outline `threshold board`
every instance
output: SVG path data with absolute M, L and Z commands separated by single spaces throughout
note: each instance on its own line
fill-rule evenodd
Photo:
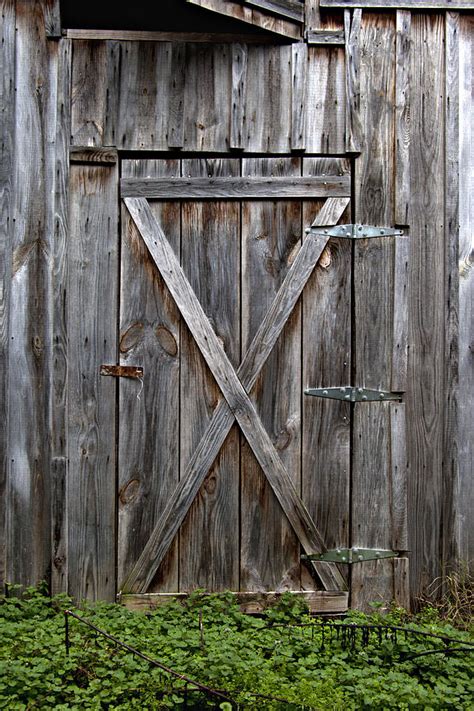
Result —
M 315 614 L 340 614 L 348 611 L 348 593 L 335 591 L 285 591 L 304 600 L 308 606 L 310 613 Z M 172 600 L 184 600 L 189 597 L 189 593 L 156 593 L 134 594 L 124 594 L 118 593 L 117 602 L 128 609 L 136 611 L 151 611 L 163 605 Z M 249 614 L 260 614 L 280 600 L 284 592 L 268 591 L 270 592 L 239 592 L 233 593 L 237 598 L 242 612 Z M 203 597 L 209 594 L 203 592 Z

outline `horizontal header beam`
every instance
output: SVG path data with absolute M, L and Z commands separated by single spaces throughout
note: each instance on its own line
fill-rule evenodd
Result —
M 164 200 L 197 199 L 306 199 L 336 197 L 350 197 L 350 175 L 325 176 L 290 178 L 286 177 L 206 178 L 157 178 L 153 179 L 127 178 L 121 180 L 121 197 L 141 197 Z
M 474 2 L 471 0 L 320 0 L 320 6 L 324 8 L 369 8 L 392 9 L 429 10 L 474 10 Z
M 275 44 L 278 38 L 274 35 L 241 33 L 243 34 L 229 33 L 176 32 L 154 31 L 116 30 L 92 29 L 67 29 L 65 35 L 68 39 L 79 40 L 108 41 L 173 42 L 204 43 L 215 43 L 219 44 L 232 43 L 259 44 Z

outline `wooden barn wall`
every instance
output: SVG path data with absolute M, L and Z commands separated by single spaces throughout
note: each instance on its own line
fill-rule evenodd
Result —
M 346 127 L 348 114 L 362 153 L 355 159 L 356 221 L 405 225 L 409 233 L 408 277 L 409 331 L 407 362 L 397 361 L 406 374 L 408 509 L 406 519 L 412 601 L 450 565 L 473 557 L 472 396 L 472 298 L 473 142 L 472 138 L 474 42 L 473 15 L 456 13 L 362 12 L 360 30 L 346 17 L 359 67 L 360 96 L 352 106 L 347 103 L 343 48 L 308 47 L 304 44 L 268 46 L 73 40 L 45 37 L 45 26 L 55 35 L 51 0 L 2 0 L 1 88 L 0 397 L 3 407 L 0 435 L 0 579 L 27 585 L 47 578 L 55 591 L 66 588 L 68 538 L 74 535 L 74 521 L 66 521 L 66 498 L 91 495 L 68 482 L 68 397 L 75 397 L 80 387 L 71 368 L 80 367 L 67 335 L 67 287 L 78 293 L 83 286 L 67 273 L 67 261 L 82 258 L 69 249 L 72 232 L 68 227 L 68 145 L 115 146 L 119 149 L 226 153 L 238 149 L 251 153 L 285 154 L 295 150 L 325 154 L 344 153 L 350 144 Z M 111 594 L 110 580 L 101 580 L 96 571 L 102 555 L 114 557 L 109 537 L 97 554 L 83 589 Z M 356 457 L 353 474 L 353 514 L 362 510 L 365 492 Z M 383 294 L 383 278 L 398 256 L 392 252 L 379 260 L 373 293 Z M 382 354 L 376 367 L 394 382 L 400 375 L 394 354 Z M 364 342 L 363 315 L 372 305 L 360 302 L 361 327 L 356 327 L 355 344 Z M 374 513 L 365 524 L 367 533 L 380 531 L 381 522 Z M 368 372 L 363 354 L 356 358 L 356 373 Z M 104 185 L 103 169 L 96 168 L 93 178 Z M 368 600 L 361 581 L 357 600 Z M 388 418 L 381 426 L 392 428 L 396 420 Z M 313 28 L 320 21 L 317 11 L 311 16 Z

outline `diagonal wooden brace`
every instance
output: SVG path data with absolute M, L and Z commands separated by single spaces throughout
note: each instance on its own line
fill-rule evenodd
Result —
M 306 239 L 281 288 L 260 327 L 238 371 L 238 377 L 222 350 L 212 329 L 161 230 L 152 215 L 145 199 L 127 199 L 126 204 L 155 261 L 181 310 L 183 289 L 186 293 L 182 314 L 195 337 L 197 332 L 203 342 L 198 343 L 224 395 L 232 404 L 232 412 L 225 399 L 220 401 L 206 430 L 186 469 L 184 476 L 168 503 L 140 557 L 121 587 L 123 591 L 142 592 L 146 590 L 174 537 L 236 418 L 247 437 L 270 483 L 304 548 L 325 549 L 322 539 L 298 495 L 247 395 L 254 384 L 262 367 L 271 351 L 325 246 L 327 239 L 319 235 Z M 335 224 L 348 205 L 348 198 L 328 199 L 318 217 L 318 224 Z M 345 582 L 338 569 L 331 565 L 317 562 L 315 567 L 326 589 L 345 589 Z M 253 438 L 248 429 L 255 427 L 257 434 Z M 214 372 L 217 358 L 218 373 Z M 167 267 L 169 274 L 163 273 Z

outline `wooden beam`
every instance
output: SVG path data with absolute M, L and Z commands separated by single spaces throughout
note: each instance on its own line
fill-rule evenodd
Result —
M 229 0 L 186 0 L 190 3 L 211 11 L 216 12 L 252 25 L 273 33 L 285 36 L 291 39 L 297 39 L 301 38 L 301 29 L 299 25 L 284 19 L 274 17 L 255 9 L 241 5 L 240 3 Z
M 186 32 L 141 31 L 123 30 L 85 29 L 67 29 L 66 37 L 73 40 L 110 41 L 155 42 L 215 43 L 222 44 L 240 42 L 250 44 L 275 44 L 276 39 L 274 35 L 268 34 L 253 34 Z
M 298 600 L 304 600 L 312 614 L 324 614 L 333 615 L 347 613 L 348 605 L 348 592 L 310 591 L 287 591 Z M 117 602 L 130 610 L 142 612 L 151 611 L 156 609 L 173 601 L 185 601 L 189 598 L 189 593 L 149 593 L 147 594 L 118 594 Z M 283 593 L 272 591 L 267 592 L 235 592 L 234 594 L 242 612 L 249 614 L 261 614 L 279 602 Z M 204 592 L 203 599 L 208 596 Z
M 474 10 L 474 3 L 470 0 L 320 0 L 320 6 L 323 8 L 377 8 L 389 10 L 394 9 L 429 10 Z
M 325 549 L 324 543 L 315 525 L 304 506 L 242 384 L 221 346 L 181 267 L 154 217 L 146 200 L 142 198 L 126 198 L 125 203 L 178 307 L 232 412 L 240 426 L 287 517 L 305 551 Z M 337 567 L 319 564 L 317 571 L 326 589 L 344 589 L 345 582 Z
M 118 155 L 116 147 L 108 147 L 104 148 L 96 147 L 71 146 L 69 150 L 69 158 L 71 163 L 79 163 L 103 165 L 112 165 L 118 162 Z
M 298 0 L 245 0 L 246 4 L 253 6 L 265 11 L 266 10 L 274 14 L 286 17 L 293 21 L 301 23 L 304 22 L 304 4 Z
M 308 45 L 313 46 L 345 46 L 345 35 L 344 30 L 322 29 L 309 29 L 305 34 Z
M 121 180 L 121 197 L 144 197 L 150 199 L 230 199 L 293 199 L 304 198 L 309 199 L 331 197 L 350 197 L 350 175 L 336 176 L 293 177 L 289 178 L 284 177 L 260 178 L 256 177 L 236 178 L 203 178 L 147 179 L 125 178 Z

